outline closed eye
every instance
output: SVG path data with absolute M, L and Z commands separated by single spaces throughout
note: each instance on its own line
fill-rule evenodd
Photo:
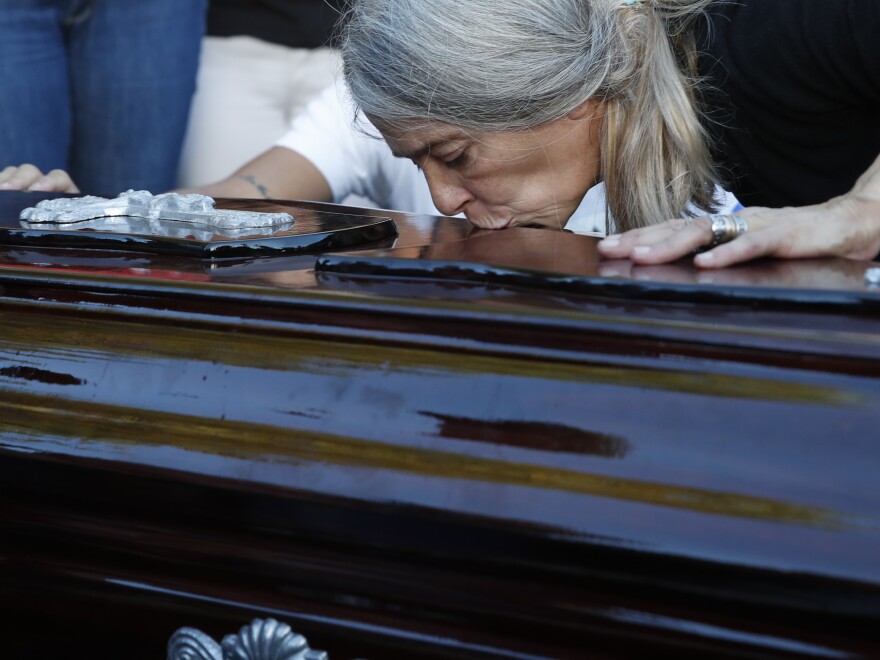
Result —
M 463 166 L 467 161 L 467 149 L 463 149 L 456 154 L 453 154 L 451 158 L 444 160 L 445 165 L 449 167 L 455 168 Z

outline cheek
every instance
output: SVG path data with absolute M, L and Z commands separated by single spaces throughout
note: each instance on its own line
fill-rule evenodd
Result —
M 502 176 L 482 177 L 476 181 L 467 182 L 468 189 L 477 200 L 487 207 L 510 207 L 514 208 L 531 207 L 536 203 L 536 196 L 540 195 L 541 186 L 537 186 L 526 177 L 519 177 L 507 175 Z
M 521 162 L 505 172 L 475 183 L 474 194 L 490 203 L 509 204 L 520 210 L 538 210 L 564 203 L 583 195 L 585 188 L 582 184 L 588 177 L 582 164 L 569 163 L 568 166 L 549 167 L 544 156 Z
M 500 203 L 517 212 L 536 212 L 543 211 L 556 206 L 559 202 L 563 201 L 555 182 L 551 180 L 542 180 L 538 178 L 526 178 L 503 188 L 504 199 Z
M 581 157 L 574 164 L 570 159 L 554 159 L 556 167 L 548 166 L 547 157 L 542 151 L 528 158 L 517 161 L 498 171 L 480 174 L 478 178 L 463 177 L 462 182 L 473 196 L 484 205 L 491 208 L 507 207 L 518 212 L 540 211 L 559 206 L 566 206 L 582 197 L 587 187 L 583 183 L 590 178 L 587 165 Z

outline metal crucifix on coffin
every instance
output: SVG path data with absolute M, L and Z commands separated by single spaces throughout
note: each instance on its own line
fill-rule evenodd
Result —
M 24 228 L 43 229 L 48 225 L 74 230 L 78 229 L 208 240 L 219 231 L 227 237 L 250 235 L 268 235 L 293 227 L 294 219 L 289 213 L 272 213 L 216 209 L 213 198 L 199 194 L 168 193 L 153 195 L 146 191 L 129 190 L 112 199 L 94 196 L 74 198 L 60 198 L 41 201 L 34 207 L 24 209 L 20 216 Z
M 18 205 L 14 217 L 0 217 L 0 244 L 39 249 L 69 248 L 79 250 L 110 252 L 129 251 L 216 260 L 223 259 L 314 254 L 366 245 L 391 245 L 397 234 L 396 226 L 390 217 L 350 213 L 351 209 L 340 207 L 338 212 L 305 208 L 294 202 L 267 200 L 225 199 L 219 202 L 235 208 L 216 208 L 214 199 L 205 195 L 169 193 L 154 195 L 146 191 L 130 190 L 114 198 L 92 196 L 47 198 L 34 205 Z M 31 193 L 19 193 L 7 199 L 9 206 Z M 296 218 L 284 211 L 296 207 Z

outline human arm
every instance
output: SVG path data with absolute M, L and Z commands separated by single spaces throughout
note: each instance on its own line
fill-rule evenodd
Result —
M 288 131 L 280 137 L 274 146 L 220 182 L 179 192 L 197 192 L 215 197 L 262 197 L 276 199 L 305 199 L 315 201 L 339 201 L 351 193 L 370 196 L 383 157 L 390 156 L 385 142 L 369 137 L 369 124 L 356 125 L 353 120 L 354 108 L 343 85 L 339 83 L 327 88 L 309 103 L 294 119 Z
M 708 110 L 719 113 L 714 135 L 721 172 L 733 182 L 744 198 L 761 199 L 762 206 L 798 205 L 794 208 L 749 208 L 739 213 L 749 224 L 746 235 L 696 256 L 693 261 L 700 268 L 717 268 L 759 257 L 794 258 L 831 255 L 870 259 L 877 254 L 880 231 L 880 157 L 880 137 L 876 122 L 880 101 L 880 51 L 876 47 L 876 33 L 880 18 L 880 2 L 861 0 L 831 3 L 812 1 L 796 3 L 720 3 L 713 9 L 712 34 L 704 64 L 707 83 L 720 93 L 707 96 Z M 707 245 L 711 238 L 709 218 L 698 218 L 688 225 L 679 219 L 606 241 L 598 249 L 607 257 L 631 258 L 634 263 L 647 265 L 673 261 Z
M 208 185 L 176 190 L 181 193 L 194 192 L 215 197 L 232 197 L 247 198 L 262 197 L 268 199 L 301 199 L 315 201 L 332 201 L 333 195 L 326 179 L 312 162 L 297 152 L 283 147 L 272 147 L 244 165 L 226 179 Z
M 785 258 L 789 259 L 834 256 L 856 259 L 873 259 L 880 251 L 880 155 L 849 192 L 821 204 L 773 209 L 758 207 L 747 208 L 737 213 L 748 221 L 748 231 L 731 241 L 696 255 L 692 260 L 699 268 L 720 268 L 761 257 Z M 709 244 L 712 238 L 709 218 L 703 217 L 690 222 L 679 219 L 609 237 L 599 243 L 599 253 L 608 258 L 628 258 L 638 264 L 662 264 L 680 259 Z

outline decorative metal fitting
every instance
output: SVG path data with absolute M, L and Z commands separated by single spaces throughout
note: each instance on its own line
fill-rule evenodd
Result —
M 185 237 L 201 230 L 209 236 L 218 231 L 225 235 L 250 234 L 267 234 L 291 228 L 295 219 L 289 214 L 216 209 L 214 198 L 194 193 L 188 194 L 168 193 L 153 195 L 147 191 L 130 190 L 112 199 L 94 196 L 46 199 L 22 211 L 20 217 L 22 226 L 29 229 L 44 229 L 48 223 L 55 229 L 82 229 L 177 236 Z
M 183 627 L 174 633 L 168 643 L 167 660 L 330 660 L 327 652 L 310 649 L 306 640 L 303 636 L 293 632 L 289 626 L 271 619 L 255 619 L 250 625 L 242 627 L 237 635 L 226 635 L 220 644 L 204 633 L 196 629 Z

